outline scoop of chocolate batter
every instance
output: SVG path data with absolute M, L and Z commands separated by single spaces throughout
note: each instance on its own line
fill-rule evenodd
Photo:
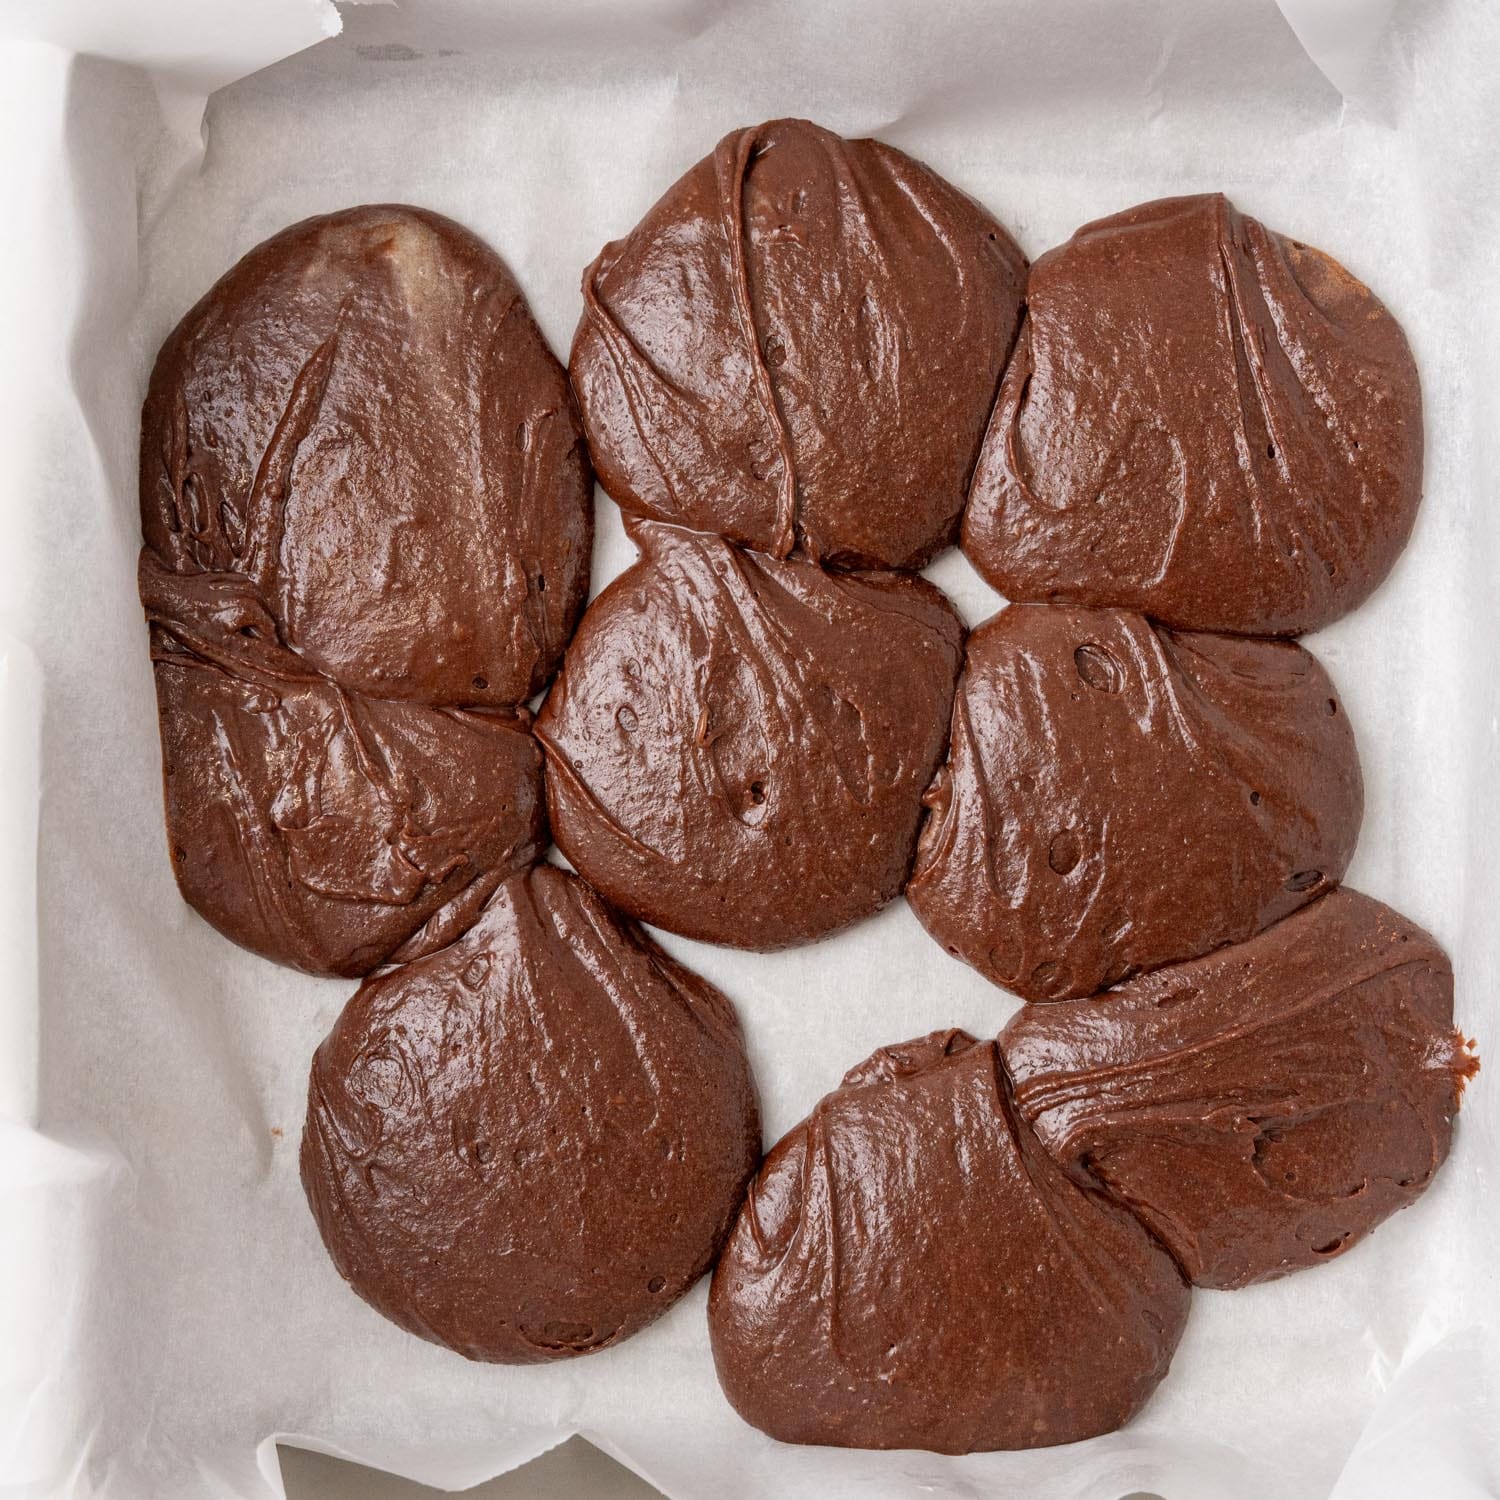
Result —
M 159 352 L 142 415 L 142 593 L 152 629 L 174 863 L 185 898 L 236 941 L 313 972 L 365 973 L 437 918 L 441 939 L 455 898 L 470 916 L 501 878 L 533 858 L 539 833 L 537 759 L 513 708 L 550 676 L 584 600 L 591 552 L 590 474 L 564 372 L 545 346 L 515 284 L 493 253 L 454 223 L 414 208 L 357 208 L 295 225 L 248 253 L 186 316 Z
M 1329 256 L 1271 232 L 1217 194 L 1152 202 L 1086 226 L 1031 267 L 1024 322 L 984 444 L 964 525 L 963 547 L 985 578 L 1012 600 L 1127 606 L 1181 628 L 1294 635 L 1324 625 L 1361 602 L 1385 577 L 1410 533 L 1421 492 L 1423 439 L 1418 376 L 1401 328 L 1372 293 Z
M 618 918 L 581 880 L 544 864 L 504 884 L 471 929 L 449 947 L 362 985 L 314 1057 L 301 1159 L 303 1184 L 325 1243 L 341 1275 L 376 1309 L 411 1332 L 479 1360 L 524 1364 L 588 1353 L 628 1337 L 669 1307 L 712 1264 L 760 1154 L 754 1089 L 737 1022 L 727 999 Z
M 644 556 L 591 603 L 536 726 L 547 754 L 549 807 L 555 840 L 577 870 L 628 913 L 684 935 L 739 947 L 772 949 L 818 938 L 873 912 L 898 894 L 914 853 L 923 791 L 940 760 L 961 650 L 962 626 L 939 590 L 905 574 L 830 574 L 805 560 L 773 560 L 709 535 L 649 524 L 634 528 Z
M 1131 1207 L 1199 1285 L 1231 1288 L 1274 1277 L 1337 1256 L 1423 1192 L 1446 1156 L 1463 1081 L 1478 1065 L 1453 1027 L 1451 968 L 1433 938 L 1378 901 L 1340 889 L 1242 944 L 1160 971 L 1096 998 L 1021 1010 L 999 1039 L 1015 1083 L 1015 1102 L 1049 1149 L 1080 1183 L 1101 1186 Z
M 224 935 L 262 955 L 313 973 L 355 976 L 442 945 L 465 926 L 506 875 L 531 863 L 545 843 L 541 754 L 523 710 L 435 708 L 346 692 L 274 640 L 274 629 L 247 589 L 221 577 L 168 573 L 147 551 L 140 575 L 151 631 L 162 746 L 166 819 L 174 871 L 185 899 Z M 235 623 L 243 617 L 267 634 L 246 637 Z
M 833 566 L 918 567 L 955 539 L 967 485 L 1019 317 L 1026 262 L 1006 231 L 982 209 L 923 165 L 878 141 L 842 139 L 804 120 L 780 120 L 732 133 L 670 189 L 625 240 L 607 245 L 583 277 L 585 308 L 569 364 L 604 489 L 628 512 L 714 532 L 781 557 L 797 547 Z
M 434 704 L 514 705 L 539 690 L 555 666 L 587 592 L 592 524 L 589 471 L 563 369 L 548 350 L 514 281 L 496 256 L 458 224 L 416 208 L 360 207 L 294 225 L 251 251 L 185 316 L 158 354 L 143 412 L 140 491 L 145 544 L 170 571 L 241 579 L 275 623 L 280 641 L 346 689 Z
M 1009 1077 L 996 1046 L 950 1030 L 884 1049 L 857 1068 L 771 1151 L 752 1186 L 714 1275 L 708 1313 L 714 1358 L 727 1397 L 746 1420 L 782 1441 L 874 1448 L 921 1448 L 951 1453 L 1048 1446 L 1112 1431 L 1134 1416 L 1165 1373 L 1188 1311 L 1188 1290 L 1174 1262 L 1126 1210 L 1075 1183 L 1047 1156 L 1015 1109 Z
M 972 633 L 954 708 L 948 764 L 935 780 L 907 899 L 934 938 L 996 983 L 1031 1001 L 1087 995 L 1131 976 L 1250 936 L 1336 885 L 1354 849 L 1362 808 L 1362 784 L 1353 737 L 1326 672 L 1306 650 L 1291 642 L 1171 631 L 1130 613 L 1022 605 L 1008 608 Z

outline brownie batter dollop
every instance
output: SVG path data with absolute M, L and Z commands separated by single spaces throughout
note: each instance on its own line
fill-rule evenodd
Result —
M 571 863 L 612 902 L 634 916 L 687 936 L 738 947 L 771 949 L 813 940 L 870 914 L 899 893 L 915 851 L 923 791 L 940 761 L 961 653 L 962 625 L 939 590 L 906 574 L 831 574 L 802 559 L 774 560 L 705 534 L 648 524 L 633 529 L 644 556 L 591 603 L 536 725 L 547 754 L 547 793 L 554 838 Z
M 564 372 L 542 339 L 517 286 L 496 255 L 459 225 L 418 208 L 379 206 L 353 209 L 296 224 L 247 253 L 184 318 L 157 355 L 142 419 L 141 504 L 145 545 L 171 572 L 238 579 L 273 618 L 280 641 L 348 690 L 433 704 L 513 705 L 541 689 L 562 653 L 587 591 L 591 544 L 590 474 Z
M 950 1453 L 1037 1447 L 1079 1440 L 1118 1428 L 1138 1411 L 1165 1373 L 1183 1327 L 1190 1293 L 1175 1263 L 1125 1209 L 1073 1181 L 1053 1162 L 1016 1111 L 1005 1066 L 995 1045 L 950 1030 L 881 1050 L 855 1070 L 771 1151 L 750 1190 L 713 1278 L 708 1315 L 715 1363 L 728 1399 L 748 1422 L 782 1441 L 883 1449 L 918 1448 Z
M 585 307 L 569 364 L 602 484 L 628 513 L 711 531 L 782 558 L 797 547 L 832 566 L 916 568 L 955 540 L 966 491 L 1020 313 L 1026 261 L 1006 231 L 987 213 L 925 166 L 878 141 L 843 139 L 806 121 L 784 119 L 733 132 L 670 189 L 625 240 L 607 245 L 582 278 Z
M 1335 886 L 1353 854 L 1362 812 L 1362 784 L 1354 739 L 1328 676 L 1309 653 L 1293 642 L 1171 631 L 1132 613 L 1017 604 L 973 632 L 954 707 L 949 759 L 928 793 L 929 810 L 906 898 L 935 939 L 994 982 L 1031 1001 L 1088 995 L 1131 976 L 1250 936 Z
M 721 993 L 663 953 L 574 876 L 544 864 L 504 884 L 474 926 L 452 946 L 362 985 L 314 1057 L 301 1158 L 303 1184 L 320 1232 L 339 1272 L 370 1305 L 411 1332 L 477 1360 L 526 1364 L 588 1353 L 628 1337 L 672 1305 L 712 1264 L 759 1157 L 759 1126 L 753 1085 L 735 1014 Z
M 277 641 L 275 624 L 247 581 L 223 575 L 172 574 L 148 550 L 141 559 L 141 592 L 148 618 L 160 723 L 166 820 L 173 870 L 187 902 L 225 936 L 258 954 L 312 973 L 354 977 L 439 947 L 467 925 L 503 878 L 533 861 L 546 842 L 541 756 L 526 710 L 440 708 L 348 692 Z
M 1198 1285 L 1230 1289 L 1281 1275 L 1337 1256 L 1423 1192 L 1446 1156 L 1463 1083 L 1478 1065 L 1452 1023 L 1453 980 L 1448 960 L 1430 936 L 1379 902 L 1340 889 L 1242 944 L 1159 971 L 1097 998 L 1021 1010 L 1001 1035 L 1000 1045 L 1015 1081 L 1015 1104 L 1078 1182 L 1100 1186 L 1133 1209 Z
M 500 880 L 536 854 L 538 765 L 517 706 L 549 677 L 584 602 L 591 551 L 590 473 L 566 380 L 500 260 L 459 225 L 419 209 L 377 205 L 304 221 L 252 250 L 186 315 L 159 352 L 142 414 L 140 497 L 144 541 L 140 573 L 156 668 L 174 868 L 186 899 L 236 941 L 313 972 L 361 974 L 396 952 L 462 892 L 470 915 Z
M 1310 631 L 1354 608 L 1385 578 L 1411 531 L 1422 488 L 1423 430 L 1418 376 L 1403 331 L 1377 298 L 1336 261 L 1241 214 L 1220 194 L 1151 202 L 1086 226 L 1030 268 L 1027 313 L 984 444 L 965 519 L 963 545 L 980 572 L 1009 599 L 1131 607 L 1180 628 L 1281 635 Z

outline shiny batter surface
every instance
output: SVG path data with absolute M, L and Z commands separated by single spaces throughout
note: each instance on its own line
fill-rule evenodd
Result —
M 1133 975 L 1249 937 L 1337 884 L 1354 850 L 1362 811 L 1362 781 L 1353 737 L 1327 673 L 1295 642 L 1171 631 L 1123 611 L 1010 606 L 972 633 L 955 703 L 948 763 L 935 780 L 907 899 L 934 938 L 991 980 L 1030 1001 L 1088 995 Z
M 316 974 L 359 975 L 441 945 L 467 926 L 499 881 L 540 854 L 545 834 L 542 759 L 525 711 L 441 708 L 347 692 L 277 641 L 274 622 L 240 578 L 172 575 L 147 551 L 141 561 L 141 592 L 150 621 L 162 750 L 166 821 L 174 872 L 186 900 L 225 936 L 269 958 Z
M 1313 630 L 1355 607 L 1384 579 L 1410 532 L 1421 494 L 1423 434 L 1418 376 L 1402 329 L 1370 291 L 1327 255 L 1271 232 L 1217 194 L 1152 202 L 1086 226 L 1031 267 L 1025 320 L 986 437 L 964 522 L 963 547 L 980 572 L 1009 599 L 1128 607 L 1180 628 L 1280 635 Z
M 1022 1009 L 1002 1032 L 999 1043 L 1015 1082 L 1016 1107 L 1077 1181 L 1102 1187 L 1140 1217 L 1198 1285 L 1229 1288 L 1275 1277 L 1337 1256 L 1425 1190 L 1447 1153 L 1463 1082 L 1478 1066 L 1453 1026 L 1453 979 L 1448 960 L 1430 936 L 1387 907 L 1353 891 L 1339 889 L 1241 945 L 1159 971 L 1097 998 Z
M 473 913 L 500 879 L 535 856 L 540 834 L 538 761 L 514 708 L 549 677 L 584 602 L 591 548 L 590 474 L 566 381 L 500 260 L 458 225 L 419 209 L 363 207 L 297 224 L 251 251 L 184 318 L 159 352 L 142 415 L 142 594 L 150 623 L 162 726 L 169 835 L 178 881 L 188 901 L 235 941 L 315 973 L 364 974 L 436 920 L 440 939 Z
M 691 937 L 744 948 L 774 949 L 820 937 L 871 913 L 898 895 L 915 851 L 923 791 L 940 762 L 961 650 L 962 625 L 938 589 L 905 574 L 831 574 L 803 559 L 775 560 L 705 534 L 642 523 L 633 529 L 644 556 L 591 603 L 535 727 L 547 754 L 547 796 L 554 836 L 571 863 L 612 902 L 634 916 Z
M 710 531 L 784 558 L 794 547 L 833 566 L 918 568 L 956 537 L 965 494 L 1019 317 L 1026 262 L 1007 232 L 980 207 L 920 163 L 877 141 L 843 139 L 804 120 L 779 120 L 732 133 L 672 187 L 624 240 L 607 245 L 582 278 L 585 308 L 569 362 L 601 483 L 631 513 Z
M 363 984 L 313 1058 L 301 1176 L 320 1231 L 337 1268 L 363 1298 L 407 1330 L 479 1360 L 524 1364 L 585 1354 L 629 1336 L 668 1308 L 711 1265 L 761 1153 L 755 1093 L 738 1024 L 727 999 L 620 919 L 578 878 L 545 864 L 505 882 L 470 931 L 449 947 Z
M 1079 1186 L 1050 1159 L 1016 1110 L 1004 1064 L 995 1044 L 949 1030 L 881 1050 L 856 1069 L 772 1150 L 756 1178 L 714 1275 L 708 1315 L 716 1367 L 729 1400 L 746 1420 L 782 1441 L 876 1448 L 921 1448 L 950 1453 L 1046 1446 L 1110 1432 L 1134 1416 L 1166 1371 L 1186 1318 L 1189 1292 L 1173 1260 L 1126 1210 Z

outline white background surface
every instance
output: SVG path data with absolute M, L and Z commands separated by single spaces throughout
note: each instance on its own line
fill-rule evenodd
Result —
M 1463 1026 L 1492 1041 L 1497 970 L 1496 793 L 1500 426 L 1494 162 L 1500 19 L 1482 0 L 1353 6 L 1334 28 L 1310 2 L 1294 9 L 1323 73 L 1270 0 L 900 4 L 898 0 L 419 3 L 346 11 L 344 34 L 215 94 L 198 152 L 191 89 L 321 35 L 328 8 L 287 0 L 257 28 L 227 27 L 220 59 L 203 15 L 245 6 L 201 4 L 164 77 L 43 47 L 0 46 L 0 132 L 18 232 L 0 239 L 8 343 L 0 405 L 0 472 L 13 546 L 0 550 L 0 871 L 7 1002 L 0 1042 L 0 1286 L 0 1477 L 18 1495 L 165 1499 L 277 1496 L 276 1435 L 451 1487 L 477 1482 L 579 1430 L 678 1497 L 1022 1493 L 1107 1500 L 1141 1486 L 1180 1500 L 1495 1494 L 1499 1210 L 1485 1178 L 1498 1136 L 1488 1077 L 1472 1087 L 1452 1163 L 1423 1202 L 1335 1264 L 1235 1294 L 1199 1293 L 1171 1376 L 1127 1431 L 1065 1450 L 961 1459 L 785 1449 L 740 1424 L 713 1382 L 699 1289 L 636 1340 L 588 1359 L 543 1369 L 476 1368 L 385 1323 L 345 1290 L 323 1254 L 295 1177 L 306 1063 L 351 987 L 286 973 L 225 943 L 181 904 L 163 853 L 153 692 L 134 584 L 136 416 L 154 348 L 189 304 L 250 245 L 298 217 L 366 200 L 408 200 L 455 215 L 505 256 L 559 353 L 576 323 L 580 269 L 729 128 L 792 111 L 911 150 L 981 199 L 1035 256 L 1085 220 L 1163 193 L 1221 188 L 1273 227 L 1329 250 L 1370 283 L 1407 326 L 1425 382 L 1428 495 L 1409 551 L 1369 605 L 1309 642 L 1336 677 L 1363 751 L 1366 825 L 1349 881 L 1430 926 L 1455 956 Z M 771 1140 L 873 1047 L 946 1024 L 993 1032 L 1012 1003 L 932 945 L 901 904 L 833 941 L 789 954 L 752 957 L 664 939 L 735 999 L 749 1037 Z M 999 604 L 953 553 L 930 570 L 974 622 Z M 596 583 L 630 560 L 614 509 L 603 501 Z M 149 57 L 158 5 L 142 4 L 129 47 Z

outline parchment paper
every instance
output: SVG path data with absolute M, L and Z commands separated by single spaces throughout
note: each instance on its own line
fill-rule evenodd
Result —
M 1199 1293 L 1170 1377 L 1125 1432 L 1066 1449 L 962 1459 L 780 1447 L 738 1421 L 713 1380 L 700 1287 L 654 1327 L 614 1350 L 551 1368 L 477 1367 L 384 1323 L 338 1281 L 303 1203 L 295 1168 L 308 1060 L 353 986 L 301 978 L 233 948 L 185 908 L 173 885 L 163 842 L 154 700 L 136 589 L 136 418 L 153 351 L 180 314 L 249 246 L 292 220 L 362 200 L 407 200 L 457 216 L 505 256 L 560 354 L 578 317 L 580 269 L 731 127 L 790 112 L 884 139 L 925 159 L 997 212 L 1034 256 L 1092 217 L 1159 195 L 1220 187 L 1275 228 L 1328 249 L 1373 286 L 1406 324 L 1425 380 L 1428 494 L 1408 553 L 1370 604 L 1309 642 L 1337 679 L 1363 753 L 1368 809 L 1350 881 L 1433 929 L 1456 959 L 1460 1021 L 1500 1061 L 1496 1004 L 1500 565 L 1496 141 L 1500 139 L 1500 14 L 1480 1 L 1232 1 L 819 0 L 452 3 L 344 10 L 342 36 L 308 47 L 333 21 L 327 4 L 138 3 L 125 38 L 73 3 L 58 47 L 0 44 L 0 122 L 9 218 L 1 237 L 6 346 L 0 444 L 8 539 L 0 552 L 0 980 L 7 998 L 0 1040 L 0 1488 L 4 1494 L 153 1500 L 280 1496 L 276 1439 L 325 1449 L 448 1487 L 466 1487 L 580 1431 L 676 1497 L 1027 1496 L 1034 1500 L 1110 1500 L 1139 1487 L 1179 1500 L 1494 1496 L 1500 1464 L 1495 1085 L 1485 1074 L 1471 1088 L 1450 1164 L 1422 1202 L 1332 1265 L 1242 1293 Z M 769 1142 L 874 1047 L 946 1024 L 993 1033 L 1014 1003 L 939 950 L 901 904 L 831 942 L 778 956 L 747 956 L 662 938 L 737 1002 L 758 1072 Z M 1000 604 L 954 552 L 929 570 L 974 623 Z M 601 498 L 596 585 L 631 558 L 613 507 Z M 212 94 L 200 142 L 192 94 L 288 52 L 287 60 Z

